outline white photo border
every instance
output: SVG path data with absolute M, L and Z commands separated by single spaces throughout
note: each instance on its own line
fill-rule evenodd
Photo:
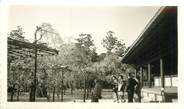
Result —
M 0 5 L 0 10 L 1 14 L 0 18 L 1 20 L 0 27 L 0 35 L 1 33 L 0 40 L 0 93 L 0 108 L 3 109 L 37 109 L 41 108 L 52 109 L 85 109 L 103 109 L 101 108 L 108 109 L 113 109 L 111 108 L 118 109 L 122 108 L 137 109 L 148 109 L 146 108 L 155 109 L 164 109 L 183 108 L 184 96 L 184 72 L 183 68 L 184 62 L 184 3 L 180 0 L 151 0 L 153 1 L 145 0 L 92 0 L 64 0 L 66 1 L 52 0 L 49 1 L 47 0 L 2 0 Z M 64 5 L 69 6 L 74 5 L 83 6 L 81 5 L 90 6 L 97 6 L 95 5 L 102 6 L 178 6 L 178 78 L 179 82 L 178 87 L 178 103 L 132 103 L 134 104 L 126 103 L 122 104 L 114 103 L 110 104 L 104 103 L 74 103 L 42 102 L 8 102 L 7 99 L 7 49 L 8 17 L 8 6 L 10 6 L 11 5 Z

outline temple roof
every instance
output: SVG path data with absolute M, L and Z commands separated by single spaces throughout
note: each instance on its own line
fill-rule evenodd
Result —
M 122 61 L 123 63 L 132 64 L 136 64 L 140 65 L 148 63 L 153 62 L 156 60 L 157 60 L 162 57 L 175 58 L 177 54 L 177 7 L 161 7 L 157 12 L 146 26 L 142 32 L 132 45 L 125 55 L 123 56 Z

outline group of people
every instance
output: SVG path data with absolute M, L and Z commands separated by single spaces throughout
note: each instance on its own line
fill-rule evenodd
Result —
M 136 100 L 137 102 L 141 102 L 141 90 L 140 79 L 139 75 L 137 75 L 135 76 L 133 72 L 130 72 L 128 76 L 128 79 L 126 79 L 122 76 L 124 75 L 119 75 L 119 77 L 113 76 L 112 77 L 113 82 L 112 84 L 112 88 L 114 95 L 114 102 L 126 102 L 125 97 L 125 93 L 127 93 L 128 97 L 128 102 L 132 102 L 135 101 L 134 98 L 134 94 L 138 95 L 137 96 Z
M 114 102 L 126 102 L 125 95 L 129 96 L 128 97 L 128 102 L 132 102 L 136 101 L 137 102 L 141 102 L 141 87 L 139 74 L 136 75 L 132 72 L 130 72 L 128 76 L 128 79 L 124 79 L 126 78 L 122 75 L 119 75 L 117 78 L 114 74 L 112 77 L 112 89 L 114 98 Z M 101 94 L 102 90 L 102 85 L 100 80 L 99 79 L 95 79 L 94 83 L 95 83 L 91 96 L 91 102 L 97 102 L 102 98 Z M 134 99 L 134 95 L 138 95 L 137 96 L 136 100 Z
M 125 81 L 123 76 L 121 75 L 118 77 L 117 77 L 113 75 L 112 78 L 113 82 L 112 80 L 112 88 L 114 100 L 115 103 L 117 101 L 118 103 L 120 99 L 121 102 L 125 102 L 125 98 L 124 97 L 125 91 L 126 81 Z

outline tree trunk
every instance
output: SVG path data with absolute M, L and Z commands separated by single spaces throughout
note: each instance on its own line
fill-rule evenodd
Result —
M 63 93 L 65 96 L 66 89 L 67 88 L 64 88 Z
M 71 95 L 73 95 L 73 88 L 71 86 Z
M 12 90 L 11 94 L 11 98 L 10 101 L 13 101 L 14 92 Z
M 57 98 L 60 99 L 60 89 L 57 88 Z
M 19 101 L 19 97 L 20 91 L 20 87 L 18 87 L 17 92 L 17 101 Z
M 91 97 L 92 91 L 91 92 L 92 89 L 90 87 L 89 92 L 89 97 Z
M 83 102 L 85 102 L 86 98 L 86 79 L 84 79 L 84 91 Z
M 62 86 L 61 93 L 61 100 L 63 103 L 63 91 L 64 91 Z
M 54 85 L 53 92 L 53 103 L 55 100 L 55 87 Z
M 14 84 L 10 92 L 11 96 L 10 101 L 13 101 L 14 91 Z M 9 59 L 8 61 L 8 67 L 7 65 L 8 69 L 8 75 L 10 71 L 10 65 L 11 61 Z M 14 72 L 13 74 L 13 80 L 14 78 Z
M 89 89 L 87 88 L 86 100 L 87 99 L 89 98 Z
M 88 87 L 88 98 L 90 98 L 91 94 L 91 88 Z
M 34 91 L 33 86 L 34 88 L 33 83 L 31 83 L 31 85 L 30 90 L 31 88 L 30 92 L 30 96 L 29 100 L 32 101 L 33 101 L 33 89 Z
M 13 101 L 14 92 L 14 88 L 13 86 L 11 93 L 11 97 L 10 101 Z

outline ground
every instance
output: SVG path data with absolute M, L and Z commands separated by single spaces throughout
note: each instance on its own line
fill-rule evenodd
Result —
M 83 90 L 75 90 L 73 95 L 72 96 L 70 90 L 67 90 L 63 98 L 64 98 L 64 102 L 74 102 L 78 103 L 76 102 L 82 103 L 83 101 Z M 102 94 L 102 99 L 99 99 L 100 104 L 102 102 L 108 102 L 113 103 L 114 101 L 112 89 L 103 89 Z M 29 102 L 29 94 L 27 93 L 21 93 L 20 97 L 19 98 L 19 102 Z M 36 102 L 48 102 L 48 99 L 45 97 L 36 97 Z M 58 99 L 57 94 L 55 94 L 55 102 L 61 102 L 61 98 L 59 97 Z M 84 102 L 91 102 L 91 98 L 90 97 Z M 150 101 L 148 101 L 144 99 L 143 99 L 140 101 L 146 103 Z M 126 102 L 128 101 L 127 96 L 127 94 L 125 94 L 125 98 Z M 14 97 L 14 101 L 17 102 L 16 99 L 16 94 Z M 49 95 L 51 95 L 50 102 L 52 102 L 52 94 Z M 8 95 L 8 101 L 10 101 L 10 95 Z M 116 104 L 116 101 L 115 102 Z
M 67 90 L 64 96 L 64 102 L 83 102 L 83 90 L 75 90 L 73 95 L 71 95 L 70 90 Z M 103 89 L 102 94 L 102 99 L 99 100 L 99 102 L 114 102 L 113 95 L 113 93 L 111 89 Z M 22 101 L 27 102 L 29 101 L 29 94 L 27 93 L 22 93 L 19 98 L 19 101 L 22 102 Z M 37 97 L 36 100 L 36 102 L 48 102 L 47 98 L 45 97 Z M 55 102 L 61 102 L 61 98 L 60 97 L 58 98 L 56 94 L 55 97 Z M 86 102 L 91 102 L 90 96 L 89 99 L 86 99 Z M 8 94 L 8 101 L 10 100 L 10 96 Z M 16 101 L 16 96 L 14 96 L 14 101 Z M 52 96 L 50 99 L 50 102 L 52 102 Z M 50 94 L 51 96 L 53 95 L 51 94 Z

